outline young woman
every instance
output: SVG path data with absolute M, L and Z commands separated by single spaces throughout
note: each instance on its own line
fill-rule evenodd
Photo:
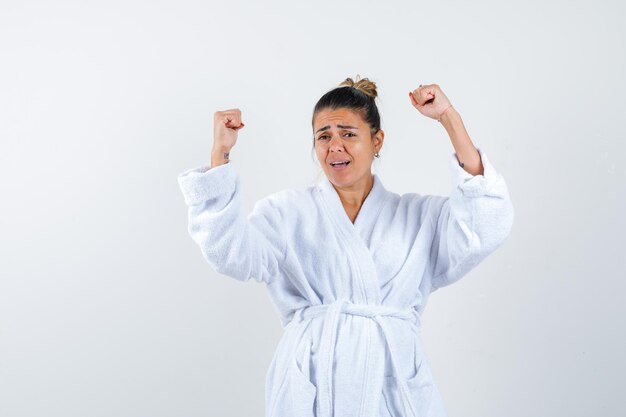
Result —
M 214 113 L 214 142 L 211 164 L 185 171 L 177 177 L 189 211 L 189 234 L 200 247 L 205 260 L 217 271 L 243 281 L 251 279 L 265 283 L 285 329 L 266 376 L 266 417 L 343 416 L 444 417 L 446 413 L 420 340 L 420 318 L 430 293 L 459 279 L 496 249 L 507 237 L 513 224 L 513 208 L 504 179 L 491 164 L 484 150 L 474 147 L 457 112 L 437 84 L 423 85 L 409 93 L 410 102 L 421 114 L 439 121 L 448 133 L 454 150 L 449 161 L 454 186 L 450 197 L 411 193 L 399 195 L 386 189 L 378 175 L 371 172 L 372 161 L 379 156 L 385 138 L 375 100 L 377 95 L 375 82 L 357 77 L 356 82 L 349 78 L 322 96 L 314 108 L 312 121 L 314 149 L 326 177 L 314 185 L 277 192 L 258 201 L 248 216 L 243 212 L 241 180 L 228 159 L 243 123 L 241 113 L 237 108 Z

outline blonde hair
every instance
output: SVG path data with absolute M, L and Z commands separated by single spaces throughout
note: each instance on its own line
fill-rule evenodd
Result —
M 377 88 L 376 83 L 372 81 L 367 78 L 361 78 L 357 73 L 356 81 L 349 77 L 343 81 L 337 86 L 340 87 L 345 86 L 352 87 L 362 92 L 373 99 L 376 99 L 377 95 Z

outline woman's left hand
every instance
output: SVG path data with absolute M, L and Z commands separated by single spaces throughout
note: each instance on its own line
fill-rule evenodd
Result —
M 408 93 L 412 104 L 421 114 L 436 120 L 439 120 L 445 111 L 452 107 L 451 103 L 441 89 L 438 84 L 432 84 L 428 85 L 422 85 L 416 89 Z

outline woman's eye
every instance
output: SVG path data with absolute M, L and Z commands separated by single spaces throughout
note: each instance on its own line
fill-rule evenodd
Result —
M 322 135 L 317 139 L 320 140 L 325 139 L 329 137 L 328 135 Z M 347 135 L 351 135 L 349 137 L 357 136 L 354 133 L 350 132 L 346 132 Z

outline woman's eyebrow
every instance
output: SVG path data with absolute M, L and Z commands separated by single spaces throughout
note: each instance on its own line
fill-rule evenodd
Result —
M 347 129 L 354 129 L 358 130 L 358 128 L 353 126 L 345 125 L 338 125 L 340 124 L 336 125 L 338 128 Z M 330 129 L 330 125 L 327 125 L 317 130 L 316 133 L 318 133 L 321 131 L 327 130 Z

